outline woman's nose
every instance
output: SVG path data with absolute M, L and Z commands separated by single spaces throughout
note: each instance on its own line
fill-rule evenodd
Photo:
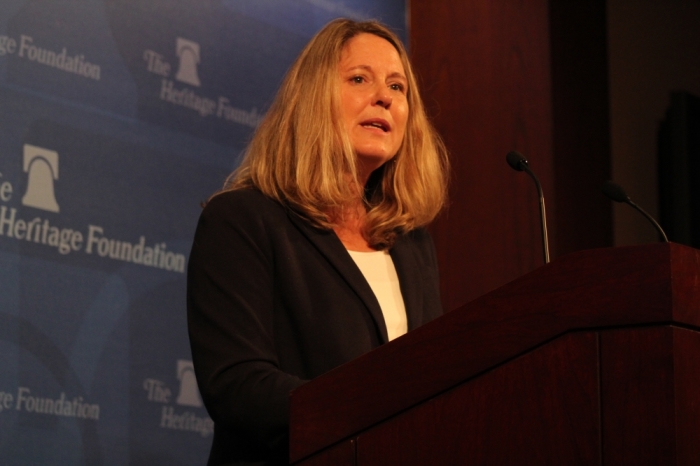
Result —
M 374 105 L 378 105 L 383 107 L 388 110 L 392 102 L 392 97 L 389 91 L 386 87 L 383 86 L 377 89 L 376 94 L 374 98 Z

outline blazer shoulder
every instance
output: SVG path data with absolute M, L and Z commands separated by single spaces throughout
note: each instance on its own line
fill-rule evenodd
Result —
M 432 243 L 432 238 L 427 229 L 422 227 L 412 230 L 406 235 L 412 239 L 412 240 L 423 243 L 423 242 Z
M 285 209 L 280 203 L 266 196 L 256 189 L 238 189 L 222 192 L 217 194 L 208 201 L 204 208 L 204 212 L 212 210 L 216 211 L 227 210 L 235 210 L 245 212 L 249 211 L 253 212 L 262 210 L 267 211 L 284 213 Z
M 396 246 L 402 247 L 409 246 L 412 248 L 419 250 L 432 256 L 435 254 L 433 239 L 427 229 L 423 227 L 412 230 L 406 234 L 398 236 Z
M 211 198 L 202 211 L 199 222 L 221 221 L 229 223 L 262 227 L 264 225 L 273 226 L 287 223 L 287 209 L 276 201 L 253 189 L 242 189 L 219 193 Z

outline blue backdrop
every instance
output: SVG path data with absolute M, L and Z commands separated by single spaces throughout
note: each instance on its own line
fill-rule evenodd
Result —
M 185 465 L 205 463 L 211 441 L 213 425 L 201 403 L 193 374 L 186 327 L 185 295 L 186 263 L 201 204 L 237 165 L 241 151 L 269 105 L 286 70 L 308 39 L 326 22 L 338 16 L 381 19 L 405 36 L 404 0 L 4 0 L 0 13 L 0 355 L 0 454 L 2 464 L 102 464 Z

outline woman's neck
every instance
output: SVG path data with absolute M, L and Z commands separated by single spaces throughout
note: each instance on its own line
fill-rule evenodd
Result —
M 333 229 L 337 236 L 348 250 L 363 252 L 371 252 L 377 250 L 371 247 L 365 236 L 366 218 L 366 212 L 364 204 L 359 200 L 355 206 L 345 208 L 341 214 L 336 219 L 336 225 Z

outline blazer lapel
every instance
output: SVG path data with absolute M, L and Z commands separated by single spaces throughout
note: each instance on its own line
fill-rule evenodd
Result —
M 321 230 L 313 227 L 305 220 L 289 210 L 287 215 L 302 233 L 333 266 L 363 302 L 375 322 L 382 343 L 388 342 L 388 334 L 380 305 L 365 278 L 337 236 L 334 232 Z
M 405 241 L 405 237 L 399 237 L 394 246 L 390 251 L 391 256 L 399 278 L 400 286 L 407 314 L 408 326 L 409 331 L 421 325 L 423 321 L 423 296 L 421 283 L 423 279 L 421 273 L 420 265 L 416 259 L 411 243 Z

